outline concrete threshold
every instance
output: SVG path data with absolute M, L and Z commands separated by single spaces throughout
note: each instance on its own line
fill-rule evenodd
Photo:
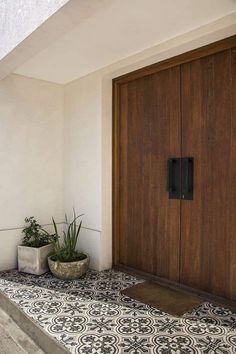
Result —
M 32 354 L 44 354 L 42 353 L 50 354 L 54 353 L 59 354 L 66 354 L 71 353 L 57 341 L 52 337 L 47 334 L 44 330 L 28 316 L 0 290 L 0 307 L 6 314 L 10 316 L 23 332 L 27 333 L 27 334 L 33 341 L 37 345 L 43 350 L 43 353 L 40 349 L 32 351 Z M 29 342 L 25 341 L 20 341 L 19 343 L 21 347 L 17 353 L 18 354 L 25 353 L 21 350 L 24 349 L 27 354 L 31 354 Z M 10 339 L 3 333 L 5 342 Z M 0 322 L 1 327 L 1 320 Z
M 0 308 L 0 350 L 1 354 L 45 354 L 27 334 L 20 329 L 20 328 L 7 313 Z

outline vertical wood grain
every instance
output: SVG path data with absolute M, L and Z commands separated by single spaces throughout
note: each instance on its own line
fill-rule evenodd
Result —
M 194 201 L 181 201 L 181 266 L 180 283 L 193 287 L 218 295 L 231 298 L 233 294 L 230 289 L 230 274 L 232 274 L 232 262 L 235 262 L 230 255 L 233 244 L 230 239 L 236 235 L 236 228 L 231 219 L 234 213 L 232 192 L 236 187 L 232 184 L 236 177 L 231 165 L 236 162 L 232 151 L 232 140 L 231 89 L 231 49 L 216 54 L 190 62 L 181 66 L 182 128 L 182 156 L 193 156 L 195 164 L 194 169 Z
M 236 36 L 207 46 L 126 75 L 114 80 L 113 113 L 113 264 L 129 267 L 167 279 L 236 301 L 236 138 L 236 48 L 231 49 L 236 43 Z M 190 201 L 169 200 L 166 190 L 166 162 L 168 157 L 183 157 L 194 156 L 194 200 Z
M 180 68 L 175 67 L 119 86 L 119 146 L 119 171 L 117 175 L 119 192 L 119 207 L 114 211 L 119 219 L 118 230 L 116 234 L 119 239 L 119 263 L 128 266 L 156 275 L 177 281 L 179 277 L 179 249 L 180 227 L 180 200 L 168 200 L 168 193 L 166 189 L 167 177 L 167 160 L 171 157 L 178 157 L 180 153 L 180 93 L 179 89 L 180 81 Z

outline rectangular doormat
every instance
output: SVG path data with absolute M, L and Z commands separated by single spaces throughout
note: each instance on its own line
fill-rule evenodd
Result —
M 201 305 L 204 301 L 203 299 L 197 296 L 180 291 L 174 290 L 163 286 L 156 283 L 146 281 L 146 282 L 139 284 L 133 286 L 122 291 L 123 294 L 131 298 L 153 307 L 164 312 L 174 316 L 181 316 L 185 313 L 188 312 Z

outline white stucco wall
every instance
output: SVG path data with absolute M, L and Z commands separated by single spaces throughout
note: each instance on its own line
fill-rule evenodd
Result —
M 100 250 L 101 244 L 101 167 L 101 98 L 101 79 L 99 73 L 74 82 L 65 87 L 65 166 L 64 170 L 65 176 L 64 184 L 65 202 L 65 209 L 68 214 L 71 214 L 73 206 L 78 214 L 84 213 L 83 222 L 83 228 L 80 237 L 78 247 L 91 256 L 91 268 L 101 269 L 101 254 Z
M 0 81 L 0 118 L 1 122 L 0 137 L 0 164 L 1 168 L 0 179 L 0 270 L 16 267 L 16 245 L 20 243 L 21 233 L 20 227 L 24 224 L 24 217 L 34 215 L 43 224 L 51 222 L 51 215 L 55 216 L 58 223 L 64 219 L 63 196 L 63 126 L 64 122 L 63 107 L 63 87 L 59 85 L 15 75 L 11 75 L 4 80 Z

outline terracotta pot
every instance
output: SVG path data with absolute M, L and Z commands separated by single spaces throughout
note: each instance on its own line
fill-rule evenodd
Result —
M 68 280 L 72 280 L 77 279 L 81 277 L 87 272 L 89 265 L 89 258 L 86 254 L 86 258 L 80 261 L 70 262 L 65 262 L 53 261 L 50 256 L 49 258 L 48 256 L 48 264 L 51 271 L 55 276 L 61 279 Z

